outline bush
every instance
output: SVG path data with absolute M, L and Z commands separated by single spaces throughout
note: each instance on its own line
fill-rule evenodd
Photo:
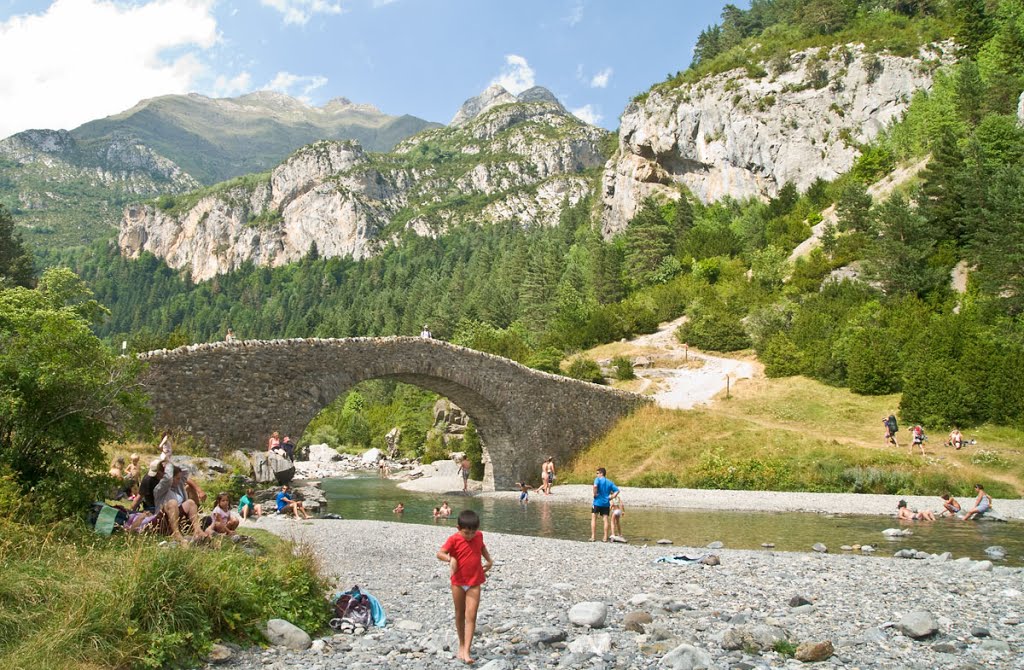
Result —
M 566 372 L 568 376 L 576 379 L 599 384 L 604 384 L 604 377 L 598 363 L 591 359 L 582 356 L 576 358 L 570 362 Z
M 553 374 L 562 374 L 560 364 L 563 358 L 563 354 L 561 350 L 553 347 L 549 347 L 537 351 L 530 355 L 525 363 L 528 367 Z
M 259 555 L 252 556 L 231 543 L 206 550 L 158 547 L 154 538 L 124 537 L 100 538 L 78 523 L 33 527 L 0 520 L 0 600 L 0 667 L 65 668 L 93 667 L 140 668 L 176 667 L 196 664 L 214 640 L 226 640 L 248 645 L 263 642 L 262 627 L 268 618 L 283 617 L 312 634 L 322 629 L 329 618 L 325 584 L 310 553 L 294 554 L 292 545 L 270 536 L 258 543 Z
M 761 356 L 761 360 L 765 367 L 765 374 L 769 377 L 783 377 L 797 375 L 802 373 L 802 363 L 800 351 L 785 333 L 779 332 L 770 337 Z
M 751 343 L 744 329 L 739 317 L 721 308 L 715 308 L 704 310 L 676 330 L 676 336 L 679 341 L 707 350 L 726 352 L 741 350 L 749 347 Z
M 615 379 L 622 381 L 635 379 L 636 377 L 632 362 L 629 358 L 620 356 L 613 359 L 612 364 L 615 369 Z

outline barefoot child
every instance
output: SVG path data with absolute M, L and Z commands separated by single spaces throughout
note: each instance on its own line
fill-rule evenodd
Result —
M 611 511 L 610 515 L 611 519 L 611 538 L 617 538 L 624 539 L 622 535 L 621 520 L 624 513 L 624 507 L 621 499 L 621 495 L 611 498 Z
M 469 655 L 475 630 L 482 585 L 486 579 L 485 574 L 493 567 L 493 562 L 484 543 L 483 536 L 479 530 L 479 517 L 473 510 L 464 510 L 459 515 L 457 521 L 457 532 L 449 537 L 437 554 L 439 560 L 449 563 L 451 574 L 451 589 L 454 603 L 456 627 L 459 641 L 459 649 L 457 659 L 471 665 L 475 660 Z M 485 561 L 482 565 L 481 558 Z
M 211 529 L 211 534 L 216 533 L 230 536 L 234 534 L 240 522 L 238 515 L 233 512 L 231 508 L 229 495 L 225 492 L 221 492 L 217 496 L 214 507 L 211 513 L 212 520 Z

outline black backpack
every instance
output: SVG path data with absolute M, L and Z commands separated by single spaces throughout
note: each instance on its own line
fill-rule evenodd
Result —
M 888 416 L 888 424 L 889 430 L 892 435 L 899 431 L 896 417 L 893 415 Z

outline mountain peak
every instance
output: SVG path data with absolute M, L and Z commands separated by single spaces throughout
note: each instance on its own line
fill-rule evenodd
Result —
M 269 90 L 260 90 L 234 98 L 237 103 L 274 109 L 307 109 L 309 106 L 299 100 L 280 92 Z
M 565 111 L 558 99 L 546 88 L 539 86 L 534 86 L 515 96 L 499 84 L 495 83 L 487 87 L 482 93 L 466 100 L 462 105 L 451 121 L 451 126 L 462 126 L 488 109 L 498 105 L 514 103 L 545 102 L 557 105 L 561 111 Z

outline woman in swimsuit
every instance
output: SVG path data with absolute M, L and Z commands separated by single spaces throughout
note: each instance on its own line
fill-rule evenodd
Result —
M 969 520 L 985 513 L 991 509 L 992 498 L 984 490 L 981 484 L 975 484 L 975 488 L 977 495 L 973 508 L 967 512 L 963 519 L 965 521 Z
M 897 505 L 898 509 L 898 518 L 902 520 L 909 520 L 913 521 L 920 520 L 925 520 L 934 521 L 936 516 L 929 510 L 917 511 L 913 511 L 908 508 L 905 500 L 900 500 Z

